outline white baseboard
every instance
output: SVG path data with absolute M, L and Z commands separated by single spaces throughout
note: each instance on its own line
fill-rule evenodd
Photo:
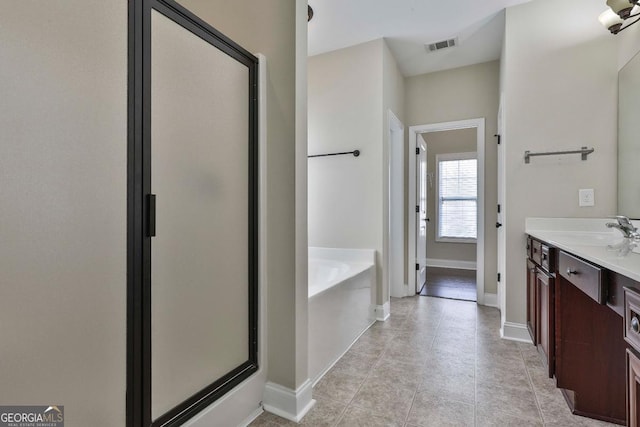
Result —
M 308 412 L 314 406 L 316 401 L 312 399 L 312 384 L 308 378 L 296 391 L 271 382 L 267 382 L 264 392 L 263 401 L 263 408 L 267 411 L 286 419 L 298 423 Z
M 382 305 L 377 305 L 375 308 L 375 316 L 377 321 L 385 321 L 389 318 L 390 314 L 390 302 L 388 301 Z
M 266 382 L 266 373 L 263 365 L 258 372 L 230 391 L 221 398 L 209 406 L 204 409 L 184 424 L 185 427 L 199 427 L 247 425 L 263 412 L 263 410 L 260 404 L 264 394 L 264 389 Z
M 493 293 L 485 293 L 484 296 L 484 306 L 499 308 L 497 294 Z
M 477 269 L 477 265 L 475 261 L 465 261 L 453 260 L 439 259 L 427 258 L 426 262 L 426 266 L 431 267 L 450 268 L 454 269 L 475 270 Z
M 530 335 L 526 325 L 517 323 L 507 322 L 505 321 L 500 330 L 501 338 L 513 341 L 528 343 L 532 343 Z

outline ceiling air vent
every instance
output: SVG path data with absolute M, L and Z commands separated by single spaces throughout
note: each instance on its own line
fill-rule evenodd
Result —
M 457 46 L 458 42 L 458 38 L 451 38 L 453 39 L 449 39 L 428 44 L 425 45 L 427 52 L 434 52 L 440 50 Z

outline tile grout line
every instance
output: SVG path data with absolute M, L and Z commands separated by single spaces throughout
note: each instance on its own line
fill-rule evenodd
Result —
M 351 399 L 349 401 L 345 407 L 341 415 L 334 426 L 338 426 L 344 417 L 348 409 L 355 407 L 355 408 L 359 408 L 358 406 L 352 405 L 355 398 L 358 394 L 365 383 L 370 377 L 372 370 L 369 370 Z M 374 368 L 379 364 L 382 359 L 383 355 L 388 351 L 389 345 L 398 332 L 398 330 L 390 328 L 395 331 L 390 339 L 386 340 L 383 350 L 377 357 L 377 359 L 373 365 Z
M 477 387 L 478 353 L 478 326 L 479 321 L 478 316 L 478 308 L 476 304 L 476 320 L 475 325 L 476 323 L 475 341 L 474 364 L 474 426 L 477 426 Z
M 452 307 L 438 303 L 431 306 L 415 305 L 407 310 L 402 306 L 400 318 L 404 319 L 399 323 L 391 327 L 380 329 L 382 335 L 388 337 L 380 341 L 378 348 L 382 347 L 374 357 L 371 367 L 382 367 L 384 357 L 389 362 L 394 362 L 394 358 L 388 358 L 396 343 L 400 345 L 406 342 L 401 336 L 413 332 L 419 339 L 419 353 L 422 358 L 426 355 L 424 362 L 418 367 L 413 367 L 414 372 L 419 371 L 421 376 L 430 369 L 432 369 L 433 355 L 432 351 L 438 348 L 435 344 L 439 337 L 446 337 L 451 336 L 446 333 L 448 324 L 455 319 L 456 310 Z M 480 325 L 492 320 L 481 316 L 479 306 L 475 305 L 475 317 L 472 324 L 475 325 L 474 335 L 473 388 L 474 392 L 473 409 L 473 425 L 479 425 L 477 404 L 479 383 L 477 374 L 479 367 L 478 353 L 479 349 L 479 341 L 485 332 L 485 328 L 480 329 Z M 336 426 L 345 421 L 346 414 L 352 409 L 366 411 L 375 418 L 384 419 L 388 416 L 378 412 L 374 413 L 366 408 L 355 404 L 355 398 L 362 390 L 365 383 L 374 377 L 373 369 L 368 369 L 363 372 L 362 378 L 352 397 L 348 400 L 331 425 Z M 525 373 L 529 386 L 534 392 L 535 405 L 538 410 L 538 422 L 542 421 L 543 425 L 547 425 L 542 414 L 540 397 L 534 388 L 533 373 L 526 362 L 525 355 L 526 351 L 522 346 L 517 346 L 517 354 L 524 363 Z M 413 391 L 403 425 L 401 418 L 396 421 L 402 427 L 411 427 L 408 423 L 411 412 L 420 407 L 417 397 L 423 384 L 429 384 L 429 380 L 422 377 Z M 436 315 L 427 317 L 416 322 L 417 314 L 422 314 L 425 309 Z M 371 356 L 368 351 L 356 352 L 357 354 Z M 268 420 L 269 426 L 279 425 L 272 420 Z M 333 400 L 331 396 L 327 396 L 327 400 Z M 465 311 L 465 318 L 470 314 Z M 409 323 L 410 318 L 415 321 Z
M 413 394 L 411 404 L 407 413 L 403 424 L 404 427 L 407 427 L 409 417 L 413 408 L 418 391 L 422 383 L 421 381 L 416 387 Z M 414 309 L 412 314 L 416 315 L 415 314 L 415 309 Z M 428 360 L 428 359 L 425 360 L 425 366 Z M 430 344 L 433 345 L 433 342 Z M 425 285 L 426 287 L 426 282 Z
M 533 394 L 535 402 L 539 415 L 541 421 L 543 426 L 545 425 L 545 420 L 541 408 L 537 393 L 536 394 L 535 389 L 528 367 L 527 369 L 527 364 L 524 358 L 524 355 L 521 347 L 518 344 L 518 350 L 523 361 L 527 378 Z
M 423 370 L 429 362 L 428 355 L 433 348 L 437 334 L 437 331 L 440 326 L 442 319 L 444 315 L 444 310 L 442 315 L 440 315 L 438 324 L 435 328 L 435 332 L 430 344 L 427 349 L 427 353 L 423 367 Z M 408 412 L 405 418 L 404 426 L 407 427 L 408 423 L 409 417 L 413 408 L 418 391 L 424 382 L 424 380 L 419 383 L 414 392 L 411 404 Z
M 372 370 L 369 370 L 364 378 L 358 387 L 354 394 L 345 407 L 341 415 L 336 424 L 336 427 L 344 417 L 346 413 L 352 406 L 352 404 L 355 398 L 360 391 L 362 387 L 369 378 L 371 374 Z M 392 340 L 388 340 L 384 345 L 383 351 L 377 356 L 377 359 L 373 365 L 373 367 L 377 366 L 377 365 L 386 351 L 389 344 Z
M 372 367 L 380 366 L 384 358 L 393 347 L 392 342 L 400 335 L 409 331 L 406 327 L 409 319 L 414 319 L 419 309 L 414 307 L 404 315 L 405 319 L 396 327 L 386 328 L 389 332 L 388 338 L 383 341 L 383 349 L 376 357 Z M 441 331 L 444 322 L 448 315 L 447 307 L 442 307 L 438 305 L 431 310 L 438 312 L 432 336 L 430 327 L 426 327 L 429 337 L 426 348 L 421 349 L 421 353 L 427 355 L 423 364 L 418 369 L 424 371 L 429 363 L 429 354 L 434 348 L 438 335 Z M 336 421 L 330 425 L 335 426 L 339 425 L 344 419 L 348 411 L 353 408 L 364 410 L 368 409 L 354 404 L 355 398 L 362 389 L 364 383 L 372 378 L 372 370 L 368 370 L 362 379 L 351 399 L 345 405 Z M 417 395 L 424 380 L 414 388 L 411 403 L 404 419 L 404 425 L 406 427 L 411 413 L 415 406 Z M 477 310 L 476 313 L 475 322 L 476 328 L 474 336 L 477 342 L 478 328 Z M 425 331 L 424 327 L 419 322 L 416 329 L 414 326 L 410 330 L 420 330 Z M 375 417 L 385 418 L 385 415 L 375 413 L 370 414 Z M 476 379 L 475 371 L 476 367 L 474 362 L 474 384 Z M 368 355 L 366 352 L 361 353 L 357 351 L 354 353 Z M 474 422 L 475 420 L 475 401 L 474 403 Z M 329 395 L 328 399 L 332 400 Z
M 369 378 L 370 372 L 369 370 L 368 372 L 362 380 L 353 396 L 345 406 L 343 410 L 341 411 L 340 415 L 336 421 L 332 426 L 338 426 L 348 411 L 352 404 L 353 400 L 360 390 L 362 386 L 366 381 Z M 376 366 L 379 361 L 386 350 L 386 348 L 391 340 L 390 338 L 384 345 L 383 351 L 378 355 L 376 360 L 373 366 Z M 361 353 L 357 351 L 353 353 L 366 355 L 366 353 Z M 356 342 L 358 342 L 362 337 L 361 335 Z M 373 327 L 375 324 L 374 322 L 369 328 Z M 343 355 L 340 359 L 342 359 Z

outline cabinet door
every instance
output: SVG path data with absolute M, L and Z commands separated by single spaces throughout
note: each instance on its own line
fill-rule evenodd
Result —
M 640 359 L 631 350 L 627 349 L 627 373 L 628 377 L 627 381 L 628 423 L 629 426 L 637 427 L 640 426 L 640 413 L 638 412 L 640 409 Z
M 554 279 L 541 270 L 537 270 L 535 278 L 537 298 L 537 320 L 539 349 L 543 354 L 547 363 L 549 377 L 552 378 L 554 374 L 555 360 L 555 337 L 554 330 L 555 326 L 554 305 Z
M 535 266 L 531 260 L 527 260 L 527 326 L 528 330 L 534 345 L 538 343 L 536 324 L 537 320 L 536 319 L 536 271 Z
M 564 390 L 572 411 L 577 414 L 603 420 L 614 423 L 625 424 L 626 418 L 625 392 L 627 385 L 624 360 L 626 347 L 622 332 L 624 328 L 623 318 L 607 306 L 600 304 L 577 287 L 560 274 L 555 280 L 556 290 L 555 303 L 557 307 L 556 370 L 557 386 Z

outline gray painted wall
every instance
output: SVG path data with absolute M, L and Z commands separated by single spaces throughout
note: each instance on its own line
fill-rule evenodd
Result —
M 384 40 L 379 39 L 352 47 L 314 56 L 309 58 L 309 155 L 361 149 L 360 157 L 345 156 L 309 159 L 308 167 L 309 245 L 322 247 L 376 249 L 377 266 L 377 304 L 381 305 L 389 299 L 387 279 L 383 271 L 385 237 L 382 229 L 388 218 L 388 196 L 385 185 L 388 181 L 388 174 L 385 166 L 388 158 L 388 133 L 387 110 L 391 109 L 402 121 L 404 101 L 404 81 Z
M 481 64 L 407 78 L 405 82 L 405 114 L 407 127 L 411 126 L 485 117 L 485 182 L 485 293 L 493 293 L 497 292 L 497 234 L 495 229 L 497 197 L 497 145 L 494 137 L 497 127 L 497 115 L 499 104 L 499 61 L 494 61 Z
M 504 135 L 506 199 L 505 207 L 506 299 L 505 311 L 506 321 L 524 325 L 526 317 L 525 217 L 604 217 L 616 212 L 617 142 L 617 80 L 618 62 L 617 41 L 594 19 L 602 9 L 602 3 L 577 0 L 538 0 L 507 9 L 506 19 L 503 82 L 506 131 Z M 555 156 L 534 158 L 529 165 L 524 165 L 523 154 L 526 150 L 539 151 L 573 150 L 582 146 L 595 147 L 595 153 L 586 161 L 581 161 L 579 156 Z M 581 187 L 595 189 L 595 207 L 578 206 L 578 191 Z M 581 9 L 581 14 L 573 14 L 576 26 L 566 26 L 562 17 L 577 9 Z
M 0 18 L 0 150 L 0 286 L 0 339 L 2 350 L 0 369 L 0 400 L 1 404 L 64 405 L 67 426 L 121 426 L 125 424 L 126 358 L 126 238 L 127 152 L 127 2 L 95 0 L 31 1 L 3 2 Z

